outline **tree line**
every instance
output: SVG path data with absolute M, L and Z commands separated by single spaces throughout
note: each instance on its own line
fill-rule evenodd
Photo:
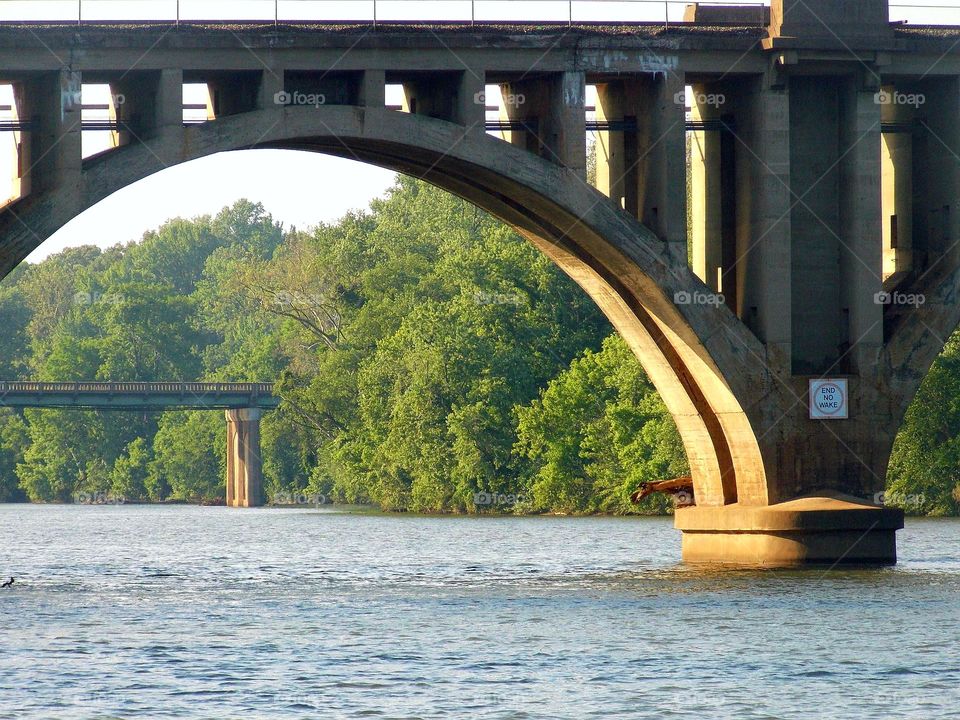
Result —
M 685 475 L 689 468 L 676 428 L 637 360 L 586 295 L 549 261 L 510 230 L 471 205 L 421 182 L 400 176 L 388 194 L 364 210 L 306 231 L 285 228 L 256 204 L 241 200 L 213 217 L 171 220 L 134 243 L 102 250 L 92 246 L 68 249 L 35 265 L 21 265 L 0 284 L 0 311 L 7 337 L 0 349 L 0 379 L 151 381 L 275 381 L 282 407 L 265 415 L 261 426 L 266 494 L 272 498 L 320 495 L 344 503 L 372 503 L 386 510 L 426 512 L 660 513 L 672 503 L 655 495 L 634 506 L 628 496 L 641 482 Z M 219 501 L 224 496 L 225 436 L 223 413 L 210 411 L 146 412 L 28 409 L 0 409 L 0 501 L 69 502 L 93 497 L 129 501 Z M 891 495 L 924 495 L 917 512 L 952 514 L 960 507 L 955 456 L 960 450 L 960 344 L 952 339 L 911 409 L 891 462 Z

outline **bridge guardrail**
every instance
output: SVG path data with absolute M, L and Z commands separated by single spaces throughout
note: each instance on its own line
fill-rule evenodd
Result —
M 0 23 L 101 23 L 222 24 L 247 22 L 282 24 L 314 23 L 373 24 L 419 21 L 478 24 L 491 23 L 589 23 L 594 22 L 656 24 L 669 25 L 682 22 L 686 6 L 693 4 L 692 0 L 417 0 L 415 13 L 402 11 L 412 5 L 408 0 L 231 0 L 227 14 L 212 0 L 28 0 L 0 0 Z M 960 7 L 955 0 L 928 0 L 922 3 L 890 2 L 891 20 L 938 25 L 960 24 Z M 714 0 L 698 4 L 702 6 L 744 6 L 767 7 L 770 3 L 754 0 Z M 745 24 L 764 25 L 762 10 L 756 21 Z
M 381 24 L 410 21 L 426 21 L 476 24 L 504 22 L 614 22 L 667 24 L 681 22 L 689 0 L 417 0 L 417 14 L 391 12 L 399 7 L 410 6 L 409 0 L 231 0 L 229 16 L 209 11 L 214 4 L 211 0 L 140 0 L 134 4 L 127 0 L 0 0 L 0 23 L 43 22 L 99 23 L 134 22 L 183 24 L 196 23 L 208 24 L 246 22 L 266 22 L 276 24 L 315 23 L 319 22 Z M 754 0 L 712 0 L 698 4 L 708 6 L 754 6 L 761 9 L 770 4 Z M 614 12 L 598 18 L 589 16 L 599 8 Z M 439 8 L 437 13 L 423 11 L 424 5 Z M 763 14 L 758 12 L 757 25 L 763 25 Z M 120 13 L 111 10 L 118 7 L 124 8 Z
M 4 381 L 0 381 L 0 394 L 11 393 L 79 393 L 147 394 L 158 393 L 204 394 L 231 393 L 270 394 L 274 391 L 271 383 L 182 382 L 96 382 L 92 381 L 76 382 Z

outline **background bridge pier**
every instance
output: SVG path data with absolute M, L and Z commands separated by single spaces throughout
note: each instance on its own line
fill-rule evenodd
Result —
M 262 479 L 262 462 L 260 442 L 260 420 L 263 412 L 260 408 L 226 409 L 225 414 L 227 425 L 226 494 L 227 505 L 231 507 L 257 507 L 263 505 Z

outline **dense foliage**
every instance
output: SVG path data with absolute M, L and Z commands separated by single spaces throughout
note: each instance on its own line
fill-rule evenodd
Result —
M 613 512 L 636 511 L 627 497 L 640 481 L 685 473 L 685 457 L 668 414 L 635 360 L 589 299 L 551 263 L 501 224 L 459 199 L 412 180 L 402 179 L 367 211 L 308 232 L 286 231 L 257 205 L 242 200 L 213 218 L 171 221 L 138 243 L 102 251 L 89 246 L 70 250 L 19 270 L 0 286 L 0 311 L 7 322 L 8 342 L 0 353 L 0 373 L 4 378 L 275 381 L 284 403 L 261 423 L 267 495 L 289 497 L 319 495 L 344 502 L 373 503 L 390 510 Z M 223 496 L 224 418 L 217 412 L 128 413 L 31 409 L 0 414 L 0 495 L 5 499 L 215 500 Z M 666 508 L 661 498 L 642 506 L 648 512 Z
M 273 381 L 284 403 L 262 421 L 266 493 L 277 499 L 324 497 L 343 502 L 376 504 L 385 509 L 430 512 L 664 512 L 671 504 L 662 497 L 649 498 L 639 509 L 628 501 L 640 481 L 677 477 L 688 472 L 680 440 L 663 404 L 630 351 L 584 294 L 549 262 L 515 234 L 474 207 L 419 182 L 400 178 L 390 193 L 365 211 L 310 231 L 285 230 L 257 205 L 243 200 L 215 216 L 170 221 L 138 242 L 102 251 L 94 247 L 71 248 L 34 266 L 21 266 L 0 285 L 0 314 L 5 324 L 5 342 L 0 349 L 0 378 Z M 150 413 L 0 409 L 0 501 L 213 501 L 222 500 L 225 459 L 224 417 L 213 411 Z M 954 337 L 926 380 L 893 450 L 887 501 L 919 513 L 958 514 L 960 502 L 960 339 Z
M 905 420 L 894 446 L 888 473 L 888 486 L 885 499 L 887 503 L 900 506 L 911 514 L 960 515 L 960 333 L 955 333 L 948 341 L 944 350 L 924 380 L 914 401 L 907 410 Z

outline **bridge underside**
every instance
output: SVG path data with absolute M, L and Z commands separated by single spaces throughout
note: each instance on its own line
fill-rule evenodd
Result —
M 675 420 L 690 460 L 696 507 L 677 510 L 685 559 L 776 564 L 818 561 L 893 562 L 902 513 L 873 503 L 883 486 L 893 439 L 920 381 L 960 319 L 957 297 L 960 175 L 960 29 L 931 33 L 887 24 L 885 3 L 773 0 L 768 27 L 683 27 L 662 32 L 647 28 L 534 30 L 393 28 L 377 32 L 210 31 L 137 31 L 117 39 L 96 28 L 34 30 L 41 42 L 27 52 L 0 29 L 0 65 L 16 88 L 17 112 L 31 124 L 17 127 L 20 193 L 0 217 L 0 272 L 7 272 L 56 229 L 112 192 L 171 165 L 222 151 L 250 148 L 290 148 L 339 155 L 421 177 L 469 200 L 515 227 L 583 287 L 636 352 Z M 82 112 L 70 106 L 71 91 L 86 82 L 106 84 L 125 98 L 112 126 L 117 148 L 81 161 Z M 847 420 L 823 421 L 809 417 L 808 381 L 826 377 L 848 382 Z M 184 127 L 183 84 L 201 82 L 209 87 L 208 122 Z M 595 188 L 587 185 L 587 127 L 596 137 Z M 388 84 L 403 88 L 403 108 L 384 104 Z M 498 120 L 489 119 L 485 91 L 499 89 Z M 51 62 L 50 51 L 77 59 L 68 68 Z M 325 101 L 303 106 L 297 97 L 324 97 Z M 248 438 L 238 417 L 234 442 Z

